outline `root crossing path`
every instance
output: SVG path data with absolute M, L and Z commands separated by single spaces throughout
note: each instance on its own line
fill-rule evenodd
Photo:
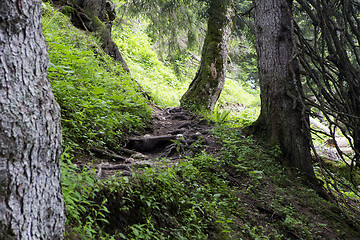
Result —
M 168 159 L 169 164 L 176 164 L 180 157 L 193 156 L 199 152 L 205 151 L 210 154 L 214 154 L 220 149 L 220 145 L 210 131 L 213 127 L 213 123 L 198 117 L 186 110 L 176 107 L 161 109 L 155 108 L 152 121 L 152 130 L 141 136 L 134 136 L 129 138 L 125 147 L 120 147 L 116 149 L 108 150 L 93 148 L 90 149 L 97 159 L 99 163 L 90 166 L 97 169 L 97 174 L 99 178 L 105 178 L 112 174 L 130 175 L 134 168 L 149 167 L 161 162 L 156 160 L 164 158 Z

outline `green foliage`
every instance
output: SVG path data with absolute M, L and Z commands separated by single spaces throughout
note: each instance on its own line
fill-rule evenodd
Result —
M 302 183 L 299 175 L 288 176 L 285 169 L 276 159 L 281 157 L 278 148 L 268 149 L 261 147 L 253 139 L 243 137 L 240 131 L 226 128 L 218 128 L 213 131 L 222 140 L 223 148 L 219 156 L 215 157 L 202 153 L 195 157 L 182 159 L 175 165 L 165 158 L 158 165 L 168 167 L 146 168 L 134 173 L 132 177 L 115 176 L 106 180 L 94 180 L 93 174 L 82 172 L 74 177 L 75 173 L 67 170 L 65 174 L 75 180 L 74 185 L 64 184 L 68 189 L 65 195 L 67 204 L 73 207 L 70 219 L 81 219 L 71 222 L 73 231 L 90 227 L 89 231 L 78 232 L 83 236 L 90 236 L 107 239 L 117 236 L 121 239 L 275 239 L 286 239 L 295 236 L 300 239 L 321 239 L 329 228 L 337 230 L 346 229 L 348 236 L 355 236 L 356 230 L 347 225 L 346 218 L 335 205 L 324 201 L 312 190 Z M 73 164 L 63 165 L 66 170 Z M 70 178 L 62 178 L 66 184 Z M 74 205 L 69 199 L 81 206 Z
M 239 126 L 243 127 L 247 126 L 256 120 L 260 112 L 260 98 L 258 90 L 250 90 L 249 88 L 242 86 L 239 82 L 232 79 L 227 78 L 222 92 L 218 101 L 219 109 L 225 109 L 230 110 L 230 115 L 229 113 L 228 119 L 233 123 L 233 127 Z
M 181 64 L 187 57 L 187 50 L 195 51 L 195 55 L 199 53 L 201 48 L 202 40 L 204 33 L 206 19 L 207 1 L 189 0 L 179 0 L 175 1 L 171 0 L 146 0 L 142 1 L 121 1 L 118 11 L 122 16 L 126 13 L 131 16 L 141 18 L 147 22 L 145 29 L 146 33 L 153 41 L 156 49 L 159 54 L 161 60 L 169 62 L 175 73 L 179 77 L 183 74 L 181 70 Z
M 164 63 L 158 60 L 157 55 L 151 47 L 151 39 L 145 34 L 143 30 L 139 29 L 136 31 L 129 26 L 123 26 L 123 28 L 114 31 L 114 37 L 115 41 L 124 55 L 124 57 L 131 71 L 132 76 L 141 84 L 146 91 L 151 93 L 155 103 L 161 107 L 178 106 L 180 98 L 187 88 L 189 83 L 188 81 L 180 81 L 170 67 L 165 65 Z
M 230 42 L 229 51 L 228 76 L 240 83 L 244 87 L 250 90 L 254 96 L 257 92 L 252 90 L 258 89 L 257 62 L 257 57 L 255 49 L 250 42 L 245 39 L 233 37 L 232 41 Z
M 226 110 L 222 111 L 219 109 L 219 105 L 216 105 L 214 109 L 212 114 L 216 123 L 219 124 L 224 124 L 230 113 L 230 110 Z
M 148 24 L 144 17 L 133 21 L 129 20 L 126 24 L 114 27 L 113 33 L 115 41 L 119 47 L 131 71 L 132 75 L 153 98 L 154 102 L 161 107 L 178 106 L 180 97 L 184 94 L 195 75 L 199 63 L 194 61 L 191 54 L 178 60 L 177 64 L 182 74 L 182 78 L 180 79 L 167 61 L 163 62 L 158 60 L 159 52 L 154 52 L 154 46 L 156 43 L 156 39 L 149 37 L 146 32 Z M 240 124 L 247 124 L 255 120 L 258 116 L 260 103 L 258 90 L 253 90 L 248 86 L 247 81 L 250 73 L 255 71 L 256 65 L 255 57 L 253 48 L 249 47 L 249 43 L 245 41 L 241 43 L 237 40 L 232 42 L 232 49 L 237 49 L 238 45 L 241 52 L 236 56 L 246 56 L 248 58 L 233 62 L 238 64 L 242 61 L 244 64 L 235 68 L 231 63 L 229 69 L 233 69 L 227 74 L 232 77 L 226 79 L 225 85 L 219 100 L 221 108 L 234 105 L 239 104 L 247 108 L 240 111 L 231 109 L 233 119 L 238 118 L 242 119 Z
M 345 231 L 348 235 L 356 234 L 350 225 L 341 225 L 348 221 L 346 216 L 338 213 L 342 211 L 334 205 L 325 201 L 318 196 L 313 189 L 309 188 L 301 176 L 296 174 L 292 171 L 290 176 L 285 167 L 280 164 L 281 154 L 278 147 L 270 149 L 259 146 L 253 139 L 243 137 L 240 131 L 219 128 L 215 130 L 217 135 L 223 139 L 223 148 L 222 155 L 226 164 L 227 171 L 233 178 L 242 179 L 241 184 L 245 188 L 246 198 L 242 198 L 242 202 L 247 198 L 252 199 L 260 214 L 268 215 L 268 219 L 263 224 L 259 223 L 255 224 L 251 223 L 257 218 L 256 212 L 249 213 L 249 222 L 243 225 L 243 231 L 247 233 L 253 239 L 286 239 L 295 236 L 300 239 L 314 239 L 327 238 L 322 235 L 327 233 L 323 229 L 332 228 L 336 231 Z M 314 214 L 318 214 L 317 218 L 313 218 Z M 310 214 L 302 212 L 308 210 Z M 325 222 L 329 225 L 324 228 Z
M 93 172 L 85 168 L 84 169 L 80 169 L 71 162 L 72 158 L 71 154 L 69 152 L 70 148 L 66 148 L 62 156 L 61 162 L 62 172 L 62 187 L 65 205 L 66 205 L 66 220 L 67 230 L 66 237 L 69 238 L 76 235 L 83 239 L 95 239 L 97 235 L 100 238 L 99 232 L 101 233 L 99 225 L 99 222 L 108 223 L 104 214 L 109 213 L 109 212 L 105 205 L 108 200 L 103 199 L 100 205 L 89 199 L 94 197 L 99 190 L 97 181 Z
M 216 124 L 220 125 L 234 128 L 239 127 L 244 127 L 248 126 L 254 122 L 257 118 L 260 112 L 260 101 L 258 93 L 255 89 L 253 94 L 245 88 L 244 88 L 237 82 L 231 79 L 226 79 L 225 85 L 218 102 L 214 108 L 213 112 L 201 111 L 196 111 L 205 118 L 215 122 Z
M 150 119 L 150 111 L 135 82 L 115 63 L 101 51 L 95 38 L 73 28 L 65 16 L 55 11 L 48 5 L 43 5 L 43 26 L 49 46 L 50 64 L 49 75 L 56 97 L 62 108 L 62 121 L 64 130 L 65 150 L 62 156 L 62 184 L 66 210 L 67 224 L 66 239 L 295 239 L 328 239 L 326 233 L 330 229 L 347 239 L 358 236 L 356 228 L 337 207 L 319 198 L 315 192 L 309 188 L 301 176 L 294 174 L 288 175 L 287 167 L 280 165 L 281 155 L 277 147 L 270 149 L 243 135 L 239 129 L 230 129 L 225 126 L 245 126 L 257 118 L 260 103 L 257 90 L 252 90 L 243 84 L 249 72 L 253 70 L 254 62 L 250 62 L 237 73 L 229 75 L 235 79 L 227 79 L 219 104 L 210 118 L 218 123 L 214 133 L 222 143 L 223 148 L 215 157 L 202 152 L 191 158 L 182 158 L 177 162 L 162 158 L 157 167 L 135 170 L 131 177 L 115 176 L 106 180 L 96 179 L 95 170 L 80 167 L 72 163 L 74 148 L 84 144 L 117 144 L 131 131 L 140 131 Z M 152 40 L 141 27 L 136 30 L 128 25 L 113 32 L 134 77 L 151 95 L 156 103 L 163 107 L 178 105 L 178 101 L 192 79 L 180 80 L 167 64 L 158 60 L 157 55 L 152 49 Z M 183 64 L 192 77 L 197 69 Z M 252 50 L 248 50 L 248 59 L 253 59 Z M 202 149 L 199 142 L 194 147 Z
M 133 176 L 133 179 L 112 179 L 106 183 L 103 188 L 104 197 L 112 203 L 108 207 L 111 212 L 108 216 L 110 222 L 115 223 L 117 216 L 121 216 L 121 222 L 126 222 L 125 227 L 117 226 L 120 231 L 131 239 L 207 239 L 211 233 L 219 239 L 228 239 L 229 226 L 233 221 L 229 213 L 230 209 L 241 209 L 234 191 L 228 189 L 227 182 L 223 180 L 221 172 L 216 172 L 215 167 L 220 161 L 206 154 L 193 159 L 184 159 L 175 167 L 164 169 L 147 169 L 140 174 Z
M 253 139 L 244 137 L 241 131 L 218 127 L 213 131 L 223 142 L 223 148 L 219 156 L 215 157 L 202 153 L 195 157 L 182 159 L 175 165 L 166 159 L 159 160 L 159 167 L 146 168 L 133 173 L 132 177 L 114 176 L 106 180 L 96 180 L 93 170 L 81 169 L 71 163 L 71 156 L 67 150 L 63 155 L 62 164 L 63 171 L 62 176 L 64 197 L 67 208 L 67 240 L 76 236 L 81 239 L 237 239 L 286 239 L 296 235 L 299 239 L 320 239 L 329 228 L 339 231 L 346 229 L 346 236 L 355 236 L 357 230 L 348 226 L 346 218 L 336 206 L 324 201 L 312 190 L 302 183 L 300 175 L 287 175 L 285 169 L 276 159 L 282 156 L 277 148 L 267 149 L 258 145 Z
M 50 63 L 48 73 L 56 99 L 62 110 L 62 120 L 64 139 L 66 143 L 73 142 L 88 145 L 118 144 L 128 133 L 141 130 L 145 127 L 150 117 L 150 110 L 136 84 L 128 75 L 121 70 L 121 65 L 112 61 L 110 57 L 103 53 L 95 38 L 87 35 L 71 26 L 68 19 L 60 13 L 53 10 L 46 4 L 43 17 L 45 38 L 49 46 L 49 53 Z

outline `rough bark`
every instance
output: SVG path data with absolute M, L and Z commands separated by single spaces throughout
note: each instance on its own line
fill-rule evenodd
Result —
M 291 14 L 289 4 L 292 1 L 278 0 L 255 0 L 256 8 L 255 12 L 256 40 L 256 46 L 258 57 L 258 67 L 260 80 L 261 96 L 261 112 L 259 117 L 254 126 L 255 131 L 262 132 L 270 143 L 279 145 L 285 158 L 289 165 L 298 168 L 311 179 L 315 179 L 312 163 L 310 148 L 310 131 L 307 126 L 309 122 L 309 118 L 305 111 L 304 107 L 299 101 L 303 96 L 303 92 L 298 71 L 298 64 L 294 57 L 291 18 Z
M 203 109 L 212 110 L 216 103 L 224 86 L 226 69 L 226 63 L 228 52 L 228 48 L 230 36 L 231 14 L 231 0 L 211 0 L 210 5 L 209 12 L 208 27 L 203 47 L 201 60 L 199 69 L 194 79 L 191 83 L 188 90 L 186 92 L 182 97 L 180 101 L 182 107 L 189 109 Z
M 41 0 L 1 0 L 0 5 L 0 125 L 0 240 L 6 240 L 17 239 L 22 240 L 33 239 L 62 239 L 64 231 L 64 206 L 60 183 L 60 169 L 61 139 L 60 114 L 59 107 L 54 99 L 49 82 L 46 77 L 48 62 L 47 50 L 42 31 L 40 18 Z

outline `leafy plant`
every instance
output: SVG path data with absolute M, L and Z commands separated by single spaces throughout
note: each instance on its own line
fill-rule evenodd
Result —
M 225 110 L 221 111 L 219 107 L 219 105 L 216 105 L 213 111 L 213 114 L 212 114 L 216 123 L 221 124 L 225 123 L 225 122 L 227 118 L 231 112 L 230 110 Z
M 106 219 L 104 214 L 110 213 L 106 207 L 107 200 L 103 199 L 99 204 L 91 200 L 99 190 L 98 187 L 98 183 L 93 172 L 86 169 L 87 168 L 80 169 L 71 163 L 72 157 L 68 146 L 64 151 L 61 158 L 62 175 L 62 190 L 66 207 L 66 225 L 72 227 L 67 233 L 68 237 L 75 235 L 79 236 L 82 239 L 93 239 L 97 236 L 100 237 L 99 232 L 99 222 L 109 223 Z

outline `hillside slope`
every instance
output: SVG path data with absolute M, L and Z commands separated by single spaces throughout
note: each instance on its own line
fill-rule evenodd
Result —
M 49 46 L 50 66 L 48 76 L 52 83 L 53 91 L 62 109 L 62 118 L 64 142 L 64 152 L 62 158 L 62 182 L 67 211 L 67 228 L 66 239 L 360 239 L 359 218 L 334 204 L 325 201 L 313 191 L 306 180 L 281 164 L 281 157 L 277 148 L 268 148 L 255 139 L 245 136 L 240 127 L 253 119 L 254 96 L 251 100 L 240 98 L 249 94 L 234 82 L 229 81 L 231 86 L 223 91 L 229 96 L 238 96 L 236 92 L 243 92 L 243 96 L 236 98 L 223 96 L 228 105 L 250 108 L 249 112 L 234 116 L 218 108 L 213 114 L 194 115 L 177 108 L 165 108 L 173 105 L 186 84 L 178 81 L 172 71 L 157 59 L 145 34 L 133 33 L 130 28 L 124 30 L 123 41 L 117 40 L 121 50 L 126 49 L 125 57 L 133 74 L 133 78 L 121 70 L 120 66 L 103 53 L 96 38 L 90 34 L 72 27 L 67 18 L 48 5 L 44 5 L 43 23 L 45 36 Z M 140 145 L 150 138 L 154 139 L 163 136 L 158 142 L 162 148 L 155 154 L 151 153 L 156 144 L 146 150 L 130 146 L 132 142 L 140 141 Z M 142 83 L 142 88 L 150 93 L 152 100 L 147 99 L 137 82 Z M 119 167 L 107 171 L 105 165 Z M 136 42 L 145 42 L 140 46 Z M 137 163 L 129 162 L 137 159 Z

